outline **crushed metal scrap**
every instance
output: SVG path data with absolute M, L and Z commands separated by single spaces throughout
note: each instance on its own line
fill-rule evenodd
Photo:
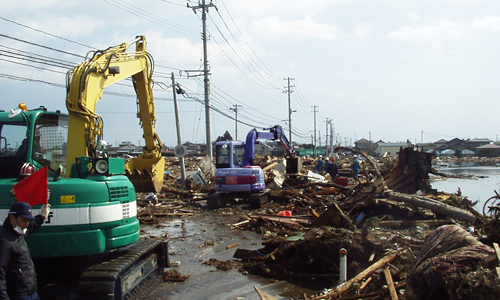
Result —
M 497 244 L 500 239 L 500 221 L 497 202 L 499 195 L 494 196 L 483 214 L 478 213 L 471 202 L 459 192 L 455 194 L 438 193 L 429 183 L 429 173 L 445 177 L 432 168 L 430 155 L 408 148 L 401 150 L 398 159 L 382 158 L 376 160 L 362 152 L 349 148 L 339 147 L 334 151 L 338 153 L 339 176 L 345 179 L 341 185 L 333 182 L 328 174 L 315 174 L 313 158 L 302 161 L 303 170 L 295 177 L 286 177 L 279 167 L 280 160 L 270 157 L 256 157 L 256 162 L 266 171 L 266 187 L 271 189 L 269 201 L 256 210 L 248 209 L 239 222 L 231 225 L 232 230 L 254 230 L 262 235 L 264 242 L 259 249 L 235 249 L 234 258 L 238 263 L 210 261 L 204 263 L 220 265 L 224 268 L 242 265 L 239 270 L 267 277 L 298 282 L 306 288 L 321 291 L 316 294 L 300 295 L 301 299 L 462 299 L 476 297 L 491 299 L 500 296 L 500 250 Z M 206 159 L 189 157 L 186 166 L 191 172 L 188 190 L 179 189 L 177 159 L 167 159 L 166 178 L 161 193 L 140 195 L 138 218 L 143 223 L 155 223 L 160 218 L 187 217 L 203 213 L 206 209 L 206 199 L 213 189 L 211 167 L 207 168 Z M 349 169 L 352 154 L 358 154 L 362 160 L 359 183 L 353 179 Z M 347 260 L 346 279 L 342 276 L 340 260 L 344 254 Z

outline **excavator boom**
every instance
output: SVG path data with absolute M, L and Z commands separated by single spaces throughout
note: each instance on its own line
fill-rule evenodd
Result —
M 96 113 L 96 104 L 101 99 L 105 88 L 131 76 L 137 97 L 138 116 L 144 133 L 145 145 L 141 156 L 133 159 L 126 165 L 126 173 L 138 192 L 154 191 L 159 192 L 163 183 L 164 170 L 165 162 L 161 155 L 163 145 L 155 131 L 155 124 L 156 120 L 152 87 L 153 60 L 146 50 L 146 41 L 144 36 L 138 36 L 135 42 L 136 46 L 136 52 L 126 52 L 130 45 L 126 43 L 100 51 L 95 51 L 91 58 L 81 63 L 68 73 L 68 81 L 66 105 L 69 112 L 68 123 L 69 133 L 67 155 L 68 160 L 66 165 L 71 166 L 75 157 L 87 156 L 94 157 L 99 155 L 98 148 L 99 142 L 103 137 L 103 124 L 102 117 Z

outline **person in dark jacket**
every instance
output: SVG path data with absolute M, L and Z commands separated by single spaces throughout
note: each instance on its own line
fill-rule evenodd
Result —
M 50 204 L 44 204 L 41 209 L 41 214 L 34 217 L 31 212 L 31 207 L 28 203 L 22 202 L 16 202 L 11 205 L 9 213 L 3 224 L 0 228 L 0 299 L 25 300 L 39 300 L 37 289 L 37 280 L 33 262 L 30 255 L 25 239 L 30 234 L 37 230 L 43 223 L 49 214 L 50 208 Z
M 328 167 L 327 173 L 328 172 L 329 174 L 332 179 L 334 183 L 337 177 L 338 177 L 339 171 L 338 166 L 335 161 L 335 158 L 332 158 L 332 159 Z

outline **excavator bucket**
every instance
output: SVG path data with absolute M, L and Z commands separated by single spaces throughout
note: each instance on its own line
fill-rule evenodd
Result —
M 163 184 L 164 179 L 164 175 L 165 161 L 163 157 L 157 158 L 145 158 L 139 157 L 131 159 L 126 165 L 125 169 L 127 176 L 130 180 L 134 186 L 137 192 L 160 192 Z

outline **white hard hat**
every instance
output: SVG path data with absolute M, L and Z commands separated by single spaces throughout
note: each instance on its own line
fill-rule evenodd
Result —
M 330 159 L 327 157 L 324 159 L 328 161 Z
M 319 158 L 322 158 L 322 155 L 319 155 Z

